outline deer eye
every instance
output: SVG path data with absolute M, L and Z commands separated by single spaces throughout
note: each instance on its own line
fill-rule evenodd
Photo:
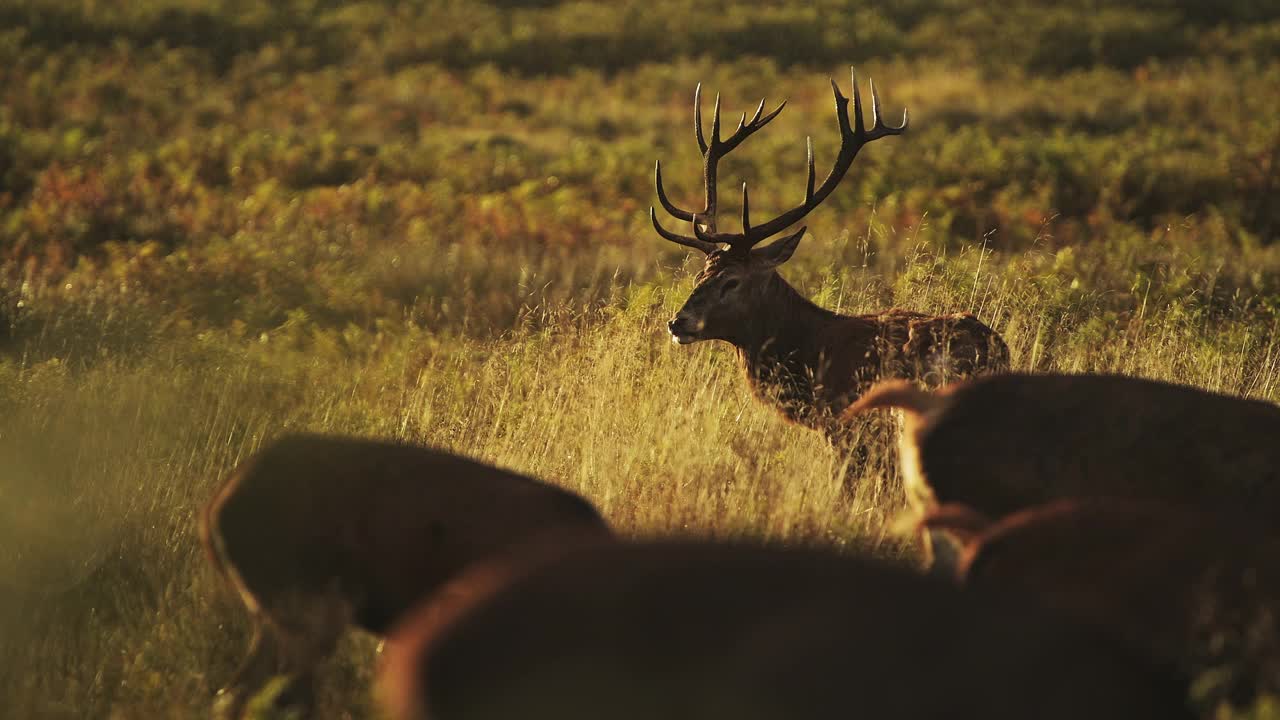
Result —
M 722 285 L 720 293 L 723 296 L 732 290 L 736 289 L 741 284 L 739 279 L 730 279 Z

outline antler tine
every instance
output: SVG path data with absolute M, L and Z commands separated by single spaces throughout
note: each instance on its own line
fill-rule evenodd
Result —
M 785 99 L 780 105 L 767 115 L 761 117 L 766 100 L 762 99 L 751 121 L 741 125 L 737 131 L 721 144 L 723 148 L 720 154 L 722 156 L 735 148 L 744 140 L 752 134 L 761 129 L 778 116 L 788 103 Z
M 807 182 L 805 199 L 806 205 L 813 199 L 816 175 L 815 162 L 812 143 L 811 136 L 806 136 L 807 165 Z
M 868 81 L 872 99 L 872 127 L 874 131 L 882 126 L 880 115 L 880 101 L 874 84 L 874 80 L 869 77 Z
M 829 78 L 834 96 L 834 105 L 839 129 L 843 138 L 853 132 L 850 128 L 848 109 L 849 100 L 841 92 L 834 80 Z M 857 87 L 855 84 L 854 88 L 855 108 L 860 107 L 860 98 L 857 92 Z M 860 112 L 858 122 L 861 123 Z
M 658 196 L 660 203 L 669 214 L 681 220 L 688 221 L 693 221 L 695 217 L 695 213 L 680 208 L 672 203 L 665 192 L 662 177 L 660 159 L 655 164 L 655 182 Z
M 860 137 L 865 135 L 865 130 L 864 117 L 859 84 L 857 80 L 856 72 L 851 68 L 851 75 L 853 94 L 853 100 L 855 120 L 853 128 L 854 133 Z M 845 106 L 847 107 L 847 100 Z
M 747 183 L 744 181 L 742 188 L 742 225 L 744 235 L 750 233 L 749 208 L 749 201 Z
M 712 124 L 712 146 L 720 145 L 720 121 L 721 99 L 719 93 L 717 93 L 714 105 Z
M 718 244 L 698 238 L 681 235 L 668 230 L 657 221 L 656 209 L 651 206 L 649 215 L 653 226 L 660 236 L 672 242 L 699 250 L 706 254 L 710 254 L 718 249 Z M 692 222 L 696 234 L 701 234 L 700 225 L 696 222 Z
M 703 134 L 703 127 L 701 113 L 701 83 L 698 83 L 695 90 L 694 107 L 694 120 L 696 137 L 701 153 L 706 154 L 708 147 Z
M 904 108 L 903 121 L 897 128 L 884 124 L 880 109 L 880 104 L 873 80 L 869 79 L 869 84 L 872 96 L 872 103 L 873 125 L 871 131 L 867 135 L 867 142 L 882 137 L 901 134 L 907 129 L 909 120 L 907 110 Z

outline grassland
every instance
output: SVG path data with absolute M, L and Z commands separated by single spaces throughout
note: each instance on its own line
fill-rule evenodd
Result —
M 698 262 L 648 228 L 653 159 L 663 158 L 670 191 L 684 201 L 699 193 L 690 101 L 699 80 L 736 114 L 766 96 L 791 98 L 784 115 L 724 163 L 723 176 L 750 180 L 758 215 L 794 203 L 802 191 L 805 135 L 813 135 L 819 166 L 831 162 L 836 140 L 826 76 L 844 80 L 850 63 L 877 79 L 887 108 L 910 107 L 912 132 L 868 148 L 822 210 L 784 275 L 822 305 L 850 313 L 882 309 L 971 310 L 1005 335 L 1019 369 L 1121 371 L 1280 401 L 1280 9 L 1275 2 L 1014 3 L 997 13 L 954 0 L 911 0 L 888 8 L 831 0 L 790 8 L 734 1 L 373 3 L 157 0 L 126 3 L 12 0 L 0 10 L 0 703 L 7 718 L 198 717 L 241 655 L 247 626 L 200 556 L 193 518 L 218 481 L 240 459 L 280 432 L 307 430 L 394 437 L 438 445 L 537 475 L 587 494 L 627 534 L 744 535 L 909 553 L 885 531 L 901 500 L 879 452 L 864 466 L 849 467 L 814 434 L 789 426 L 753 400 L 726 347 L 673 348 L 661 327 L 687 293 Z M 354 636 L 326 672 L 326 717 L 377 717 L 368 693 L 370 639 Z

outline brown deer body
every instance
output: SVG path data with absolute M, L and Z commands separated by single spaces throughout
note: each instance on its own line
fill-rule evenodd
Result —
M 1256 690 L 1280 694 L 1280 539 L 1249 523 L 1217 517 L 1158 502 L 1091 498 L 1060 501 L 1016 512 L 992 523 L 972 511 L 947 505 L 925 516 L 923 526 L 959 536 L 963 549 L 957 577 L 967 586 L 1019 592 L 1033 598 L 1039 605 L 1068 614 L 1113 633 L 1135 651 L 1150 656 L 1154 661 L 1177 667 L 1190 681 L 1210 671 L 1231 681 L 1218 689 L 1226 699 L 1249 703 Z
M 277 673 L 296 673 L 296 702 L 309 704 L 312 669 L 331 651 L 348 623 L 382 635 L 409 610 L 443 588 L 474 564 L 504 556 L 531 543 L 591 541 L 609 537 L 609 528 L 590 504 L 569 491 L 458 456 L 414 446 L 348 438 L 298 435 L 282 438 L 241 464 L 206 508 L 201 531 L 215 569 L 235 587 L 251 615 L 254 628 L 249 654 L 231 684 L 219 693 L 224 712 L 237 717 L 249 692 Z
M 899 408 L 905 413 L 899 453 L 909 501 L 918 514 L 942 504 L 961 503 L 994 520 L 1022 509 L 1065 498 L 1098 496 L 1159 500 L 1240 514 L 1280 524 L 1280 407 L 1267 402 L 1217 394 L 1182 385 L 1117 375 L 1054 375 L 1002 374 L 968 380 L 931 392 L 898 380 L 879 384 L 846 412 L 846 419 L 876 408 Z
M 898 568 L 822 551 L 671 541 L 617 544 L 576 551 L 502 584 L 452 617 L 433 614 L 406 624 L 397 635 L 380 684 L 395 719 L 470 720 L 519 717 L 534 720 L 734 718 L 740 720 L 847 717 L 922 719 L 948 717 L 1007 719 L 1186 717 L 1180 685 L 1097 635 L 1008 602 L 998 594 L 966 592 Z
M 782 106 L 762 118 L 763 100 L 750 122 L 744 117 L 731 137 L 721 140 L 718 98 L 709 143 L 702 134 L 700 91 L 695 98 L 695 125 L 704 160 L 705 207 L 699 213 L 678 208 L 666 197 L 659 163 L 655 179 L 660 202 L 675 218 L 692 223 L 693 236 L 680 235 L 662 228 L 652 207 L 650 217 L 657 232 L 667 240 L 703 251 L 708 257 L 692 294 L 668 325 L 673 340 L 683 345 L 702 340 L 723 340 L 735 346 L 756 396 L 777 406 L 788 419 L 839 436 L 843 428 L 834 420 L 878 377 L 907 377 L 937 384 L 956 377 L 1009 368 L 1008 348 L 996 332 L 968 313 L 936 316 L 902 310 L 848 317 L 815 306 L 784 280 L 776 269 L 793 255 L 805 228 L 759 249 L 754 246 L 802 219 L 835 189 L 863 145 L 882 137 L 903 133 L 908 121 L 896 128 L 881 123 L 878 97 L 872 84 L 873 126 L 864 128 L 860 94 L 854 78 L 852 125 L 847 100 L 832 82 L 842 143 L 834 167 L 816 189 L 812 146 L 808 154 L 808 185 L 803 203 L 760 225 L 751 225 L 748 191 L 743 184 L 742 234 L 716 231 L 718 160 L 778 115 Z

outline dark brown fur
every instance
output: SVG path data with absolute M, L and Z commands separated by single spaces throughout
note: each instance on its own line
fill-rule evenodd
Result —
M 447 617 L 439 612 L 408 624 L 396 637 L 381 683 L 393 716 L 402 720 L 475 720 L 493 718 L 622 720 L 732 718 L 736 720 L 845 717 L 894 718 L 1078 719 L 1187 717 L 1179 684 L 1090 632 L 1011 603 L 996 594 L 967 593 L 896 568 L 822 551 L 684 542 L 606 545 L 565 555 L 532 572 L 491 584 L 492 592 Z
M 969 380 L 931 393 L 900 383 L 887 383 L 877 387 L 846 412 L 846 419 L 875 408 L 898 407 L 905 411 L 900 453 L 909 496 L 919 511 L 944 503 L 962 503 L 992 518 L 1061 498 L 1099 496 L 1159 500 L 1244 514 L 1280 524 L 1280 407 L 1267 402 L 1216 394 L 1191 387 L 1117 375 L 1047 375 L 1003 374 Z
M 239 466 L 205 510 L 202 535 L 215 568 L 236 588 L 253 617 L 255 631 L 248 657 L 227 690 L 227 712 L 238 714 L 245 689 L 254 689 L 273 673 L 297 672 L 300 701 L 308 702 L 311 670 L 333 648 L 348 622 L 382 635 L 407 612 L 472 566 L 553 536 L 568 543 L 609 536 L 609 528 L 590 504 L 571 492 L 452 454 L 414 446 L 346 438 L 300 435 L 280 439 Z
M 976 532 L 971 522 L 959 523 L 964 549 L 958 575 L 968 586 L 1021 592 L 1035 598 L 1039 604 L 1100 626 L 1158 662 L 1174 665 L 1190 680 L 1210 670 L 1231 671 L 1220 689 L 1228 699 L 1250 702 L 1256 689 L 1280 693 L 1280 540 L 1245 522 L 1230 521 L 1157 502 L 1092 499 L 1062 501 L 1017 512 Z M 925 517 L 925 526 L 950 532 L 962 515 L 945 506 Z
M 980 373 L 1008 370 L 1009 352 L 1000 335 L 967 312 L 936 316 L 898 309 L 860 316 L 840 315 L 812 304 L 776 272 L 777 257 L 719 251 L 711 254 L 693 292 L 671 324 L 673 333 L 687 332 L 696 340 L 717 339 L 731 343 L 736 349 L 756 397 L 775 406 L 789 420 L 840 438 L 846 429 L 838 420 L 840 414 L 876 381 L 882 378 L 910 378 L 934 385 Z

